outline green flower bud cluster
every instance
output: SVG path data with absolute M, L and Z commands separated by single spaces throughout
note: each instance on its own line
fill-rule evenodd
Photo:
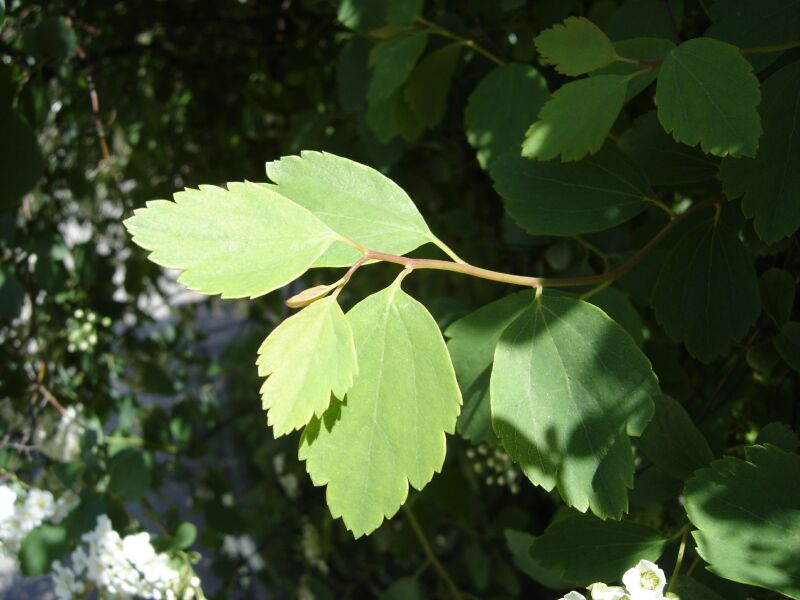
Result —
M 87 352 L 94 348 L 98 341 L 98 327 L 109 328 L 112 320 L 108 317 L 99 318 L 97 314 L 90 310 L 76 309 L 71 317 L 68 318 L 66 325 L 68 344 L 67 349 L 70 352 Z
M 502 448 L 492 448 L 487 444 L 481 444 L 474 448 L 468 449 L 466 453 L 468 459 L 472 461 L 474 473 L 485 477 L 485 483 L 490 486 L 507 486 L 513 495 L 520 491 L 520 481 L 521 475 L 519 470 L 510 457 Z

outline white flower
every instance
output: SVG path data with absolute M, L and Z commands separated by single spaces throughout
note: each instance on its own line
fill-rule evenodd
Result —
M 50 517 L 55 511 L 55 502 L 53 494 L 50 491 L 33 488 L 29 492 L 25 501 L 25 510 L 30 514 L 33 519 L 38 521 L 37 526 L 42 521 Z
M 56 524 L 60 523 L 80 503 L 80 499 L 74 492 L 67 490 L 57 500 L 52 514 L 50 520 Z
M 604 583 L 597 582 L 588 587 L 590 591 L 592 600 L 629 600 L 629 597 L 624 588 L 615 586 L 608 586 Z
M 142 532 L 137 534 L 126 536 L 123 541 L 123 552 L 126 558 L 136 566 L 143 565 L 156 558 L 156 553 L 150 541 L 150 535 L 146 532 Z
M 561 598 L 558 600 L 588 600 L 583 595 L 578 592 L 574 591 L 571 591 Z
M 664 572 L 657 565 L 650 561 L 644 560 L 640 560 L 638 564 L 634 567 L 625 572 L 622 579 L 630 595 L 631 600 L 660 600 L 664 598 L 663 591 L 666 584 L 666 578 Z
M 14 506 L 17 498 L 17 494 L 13 489 L 6 485 L 2 485 L 0 488 L 0 522 L 7 521 L 13 516 L 15 511 Z

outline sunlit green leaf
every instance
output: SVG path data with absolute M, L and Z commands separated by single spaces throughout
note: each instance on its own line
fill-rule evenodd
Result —
M 359 374 L 343 402 L 333 402 L 321 419 L 313 419 L 302 435 L 300 454 L 315 485 L 327 485 L 327 502 L 333 516 L 340 517 L 357 538 L 372 531 L 387 518 L 394 515 L 407 498 L 409 485 L 421 490 L 442 467 L 445 455 L 445 433 L 453 433 L 461 403 L 461 397 L 445 344 L 434 320 L 423 306 L 404 292 L 396 282 L 389 287 L 364 299 L 348 313 L 357 351 Z
M 653 306 L 657 317 L 669 336 L 684 343 L 691 354 L 706 363 L 726 351 L 734 343 L 742 339 L 756 319 L 760 311 L 758 284 L 752 261 L 744 245 L 733 230 L 719 218 L 700 223 L 688 232 L 675 244 L 662 268 L 653 295 Z
M 600 150 L 625 101 L 628 77 L 619 75 L 600 75 L 567 83 L 559 88 L 544 105 L 539 114 L 539 119 L 527 131 L 522 147 L 522 156 L 548 160 L 560 155 L 564 162 L 579 160 L 588 154 L 593 154 Z
M 277 184 L 274 188 L 281 194 L 312 212 L 336 232 L 372 250 L 402 255 L 419 246 L 435 239 L 417 208 L 405 192 L 390 179 L 370 167 L 329 153 L 306 151 L 299 156 L 289 156 L 267 164 L 268 177 Z M 314 266 L 345 266 L 351 264 L 361 256 L 357 250 L 339 243 Z
M 755 230 L 764 241 L 772 243 L 792 234 L 800 227 L 800 170 L 794 166 L 800 163 L 800 62 L 796 62 L 773 74 L 763 85 L 763 102 L 760 110 L 764 129 L 755 159 L 738 159 L 726 158 L 722 164 L 721 174 L 725 191 L 729 198 L 742 197 L 742 208 L 745 215 L 754 219 Z
M 272 426 L 276 437 L 304 427 L 315 416 L 321 416 L 328 407 L 333 393 L 336 398 L 343 399 L 357 372 L 356 355 L 351 328 L 336 299 L 329 297 L 313 303 L 284 321 L 273 330 L 260 347 L 257 363 L 260 377 L 268 377 L 261 388 L 264 409 L 268 411 L 268 424 Z
M 533 303 L 505 330 L 497 346 L 491 380 L 491 404 L 493 425 L 505 448 L 532 482 L 549 490 L 556 488 L 565 502 L 583 512 L 590 508 L 597 516 L 619 518 L 627 509 L 627 489 L 633 486 L 633 453 L 629 436 L 641 434 L 653 414 L 653 398 L 658 392 L 657 382 L 648 361 L 628 334 L 597 307 L 570 297 L 545 295 Z
M 704 152 L 720 156 L 755 156 L 761 131 L 760 117 L 756 108 L 761 98 L 758 79 L 753 75 L 752 68 L 736 47 L 710 38 L 695 38 L 681 44 L 667 55 L 660 69 L 656 93 L 659 120 L 667 132 L 671 133 L 676 140 L 691 146 L 700 145 Z
M 533 541 L 530 551 L 533 558 L 542 565 L 556 572 L 566 581 L 583 586 L 596 582 L 613 582 L 618 580 L 623 572 L 642 559 L 656 561 L 660 556 L 666 541 L 658 531 L 631 521 L 602 520 L 592 515 L 573 513 L 566 517 L 552 522 L 544 532 Z
M 496 191 L 504 199 L 507 211 L 522 228 L 535 235 L 572 235 L 608 229 L 630 219 L 650 205 L 648 201 L 654 195 L 644 174 L 610 142 L 602 151 L 577 163 L 548 162 L 525 159 L 512 154 L 504 155 L 492 165 L 490 171 Z
M 616 60 L 617 56 L 614 46 L 608 38 L 599 28 L 586 18 L 580 17 L 569 17 L 564 22 L 542 32 L 535 39 L 536 48 L 544 61 L 555 65 L 556 70 L 563 74 L 573 76 L 584 74 L 604 66 Z
M 255 297 L 277 289 L 302 275 L 340 237 L 307 210 L 266 187 L 247 182 L 228 184 L 228 190 L 208 185 L 176 193 L 174 202 L 163 200 L 149 201 L 146 208 L 136 210 L 124 223 L 136 243 L 151 252 L 149 258 L 158 265 L 183 271 L 178 280 L 191 289 L 207 294 L 221 294 L 226 298 Z
M 495 159 L 507 152 L 518 153 L 528 127 L 535 121 L 540 109 L 549 95 L 547 83 L 537 70 L 530 66 L 512 63 L 493 69 L 478 85 L 470 95 L 467 105 L 464 124 L 468 141 L 477 151 L 478 161 L 483 168 L 487 168 Z
M 777 591 L 797 600 L 800 596 L 800 520 L 800 456 L 785 452 L 773 446 L 751 446 L 746 449 L 746 460 L 727 457 L 698 472 L 686 485 L 684 493 L 687 501 L 686 508 L 690 521 L 699 530 L 694 533 L 698 553 L 709 565 L 710 570 L 724 578 Z

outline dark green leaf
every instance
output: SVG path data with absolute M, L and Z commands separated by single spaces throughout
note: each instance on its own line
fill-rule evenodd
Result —
M 710 38 L 695 38 L 681 44 L 667 55 L 660 69 L 656 93 L 659 120 L 663 126 L 677 141 L 693 146 L 699 144 L 704 152 L 720 156 L 755 156 L 762 130 L 757 107 L 761 99 L 758 79 L 753 75 L 752 68 L 736 47 Z
M 50 59 L 65 60 L 72 57 L 75 53 L 77 45 L 76 35 L 68 21 L 62 17 L 51 16 L 45 18 L 35 27 L 25 30 L 23 37 L 23 45 L 25 52 L 44 60 Z
M 788 322 L 774 339 L 774 345 L 779 354 L 786 362 L 791 367 L 800 374 L 800 322 Z
M 379 600 L 422 600 L 423 596 L 418 580 L 412 577 L 406 577 L 396 581 L 379 596 Z
M 658 531 L 630 521 L 601 520 L 591 515 L 571 514 L 567 517 L 553 522 L 544 533 L 533 541 L 530 551 L 533 558 L 541 565 L 558 573 L 563 579 L 576 585 L 585 586 L 595 582 L 610 582 L 618 580 L 623 572 L 642 559 L 656 561 L 660 556 L 666 541 Z
M 772 268 L 761 275 L 759 279 L 759 286 L 761 301 L 764 310 L 779 328 L 789 321 L 794 303 L 795 295 L 795 279 L 787 270 Z
M 721 173 L 726 194 L 731 198 L 742 196 L 742 208 L 745 215 L 754 219 L 754 227 L 760 238 L 769 243 L 773 243 L 795 232 L 800 226 L 800 171 L 794 166 L 800 163 L 800 62 L 795 62 L 772 75 L 763 85 L 763 101 L 761 111 L 764 133 L 760 140 L 758 153 L 754 159 L 735 159 L 727 158 L 723 161 Z
M 556 487 L 565 502 L 583 512 L 590 508 L 597 516 L 619 518 L 627 509 L 627 489 L 633 486 L 633 455 L 629 436 L 640 436 L 653 414 L 653 398 L 658 392 L 657 382 L 648 361 L 628 334 L 596 306 L 566 296 L 546 294 L 536 300 L 505 330 L 497 346 L 491 380 L 491 402 L 493 427 L 504 447 L 532 482 L 549 490 Z
M 782 422 L 773 422 L 768 424 L 760 430 L 755 442 L 760 445 L 771 444 L 787 452 L 795 452 L 800 446 L 800 439 L 795 431 L 794 431 L 786 424 Z
M 644 326 L 638 312 L 632 303 L 628 295 L 614 287 L 608 287 L 594 294 L 588 298 L 589 302 L 599 307 L 610 317 L 625 329 L 634 340 L 638 346 L 642 346 Z
M 407 25 L 412 24 L 421 17 L 425 0 L 392 0 L 386 4 L 387 23 L 395 25 Z
M 567 83 L 559 88 L 543 106 L 536 121 L 526 132 L 522 148 L 522 156 L 548 161 L 560 155 L 563 162 L 578 161 L 588 154 L 594 154 L 600 150 L 625 101 L 629 77 L 617 75 L 599 75 Z
M 447 97 L 450 87 L 451 80 L 461 52 L 461 43 L 454 43 L 443 47 L 429 54 L 414 68 L 404 90 L 404 97 L 409 107 L 419 121 L 426 127 L 431 127 L 438 123 L 445 114 Z
M 349 28 L 364 33 L 377 28 L 386 23 L 386 3 L 382 0 L 342 0 L 339 4 L 337 15 L 338 20 L 344 25 Z
M 643 168 L 652 184 L 669 186 L 706 181 L 716 176 L 719 166 L 718 159 L 705 154 L 698 149 L 675 142 L 673 138 L 665 132 L 658 121 L 655 111 L 650 111 L 637 119 L 633 127 L 625 131 L 620 138 L 619 147 L 636 163 Z
M 749 0 L 717 0 L 710 5 L 713 22 L 704 35 L 719 39 L 741 48 L 773 46 L 800 39 L 800 13 L 796 0 L 760 0 L 756 2 Z M 781 52 L 749 54 L 747 57 L 757 69 L 764 68 L 777 58 Z
M 496 191 L 504 198 L 507 211 L 522 228 L 535 235 L 572 235 L 603 230 L 627 221 L 650 205 L 649 200 L 654 195 L 645 176 L 610 142 L 597 154 L 576 163 L 547 162 L 526 159 L 507 153 L 492 165 L 490 172 Z
M 531 556 L 530 549 L 536 537 L 527 533 L 511 529 L 505 529 L 506 543 L 511 554 L 515 566 L 530 577 L 547 588 L 557 590 L 569 587 L 568 583 L 562 580 L 560 576 L 552 570 L 544 567 Z
M 477 151 L 477 157 L 481 167 L 486 168 L 501 155 L 507 152 L 518 153 L 527 129 L 535 119 L 549 94 L 546 82 L 536 69 L 530 66 L 511 63 L 494 69 L 480 82 L 470 96 L 465 113 L 465 128 L 468 141 Z
M 376 56 L 373 74 L 367 89 L 367 99 L 369 104 L 378 104 L 385 101 L 406 82 L 414 67 L 424 51 L 428 38 L 427 34 L 419 32 L 391 39 L 380 44 L 374 50 Z
M 673 477 L 683 480 L 688 479 L 698 468 L 708 465 L 714 457 L 706 440 L 679 402 L 663 394 L 656 399 L 654 416 L 642 435 L 638 444 L 642 451 L 654 464 Z
M 728 600 L 717 594 L 707 587 L 694 579 L 685 575 L 679 575 L 676 579 L 672 587 L 672 591 L 682 600 Z
M 658 319 L 672 339 L 684 342 L 688 351 L 702 361 L 709 362 L 743 338 L 760 313 L 758 283 L 752 261 L 744 245 L 733 230 L 718 218 L 701 223 L 684 235 L 673 248 L 661 271 L 653 296 L 653 306 Z
M 340 104 L 345 111 L 354 111 L 362 107 L 366 101 L 367 88 L 369 84 L 371 73 L 368 63 L 368 57 L 371 46 L 368 41 L 360 37 L 355 37 L 342 46 L 337 63 L 337 87 Z
M 724 578 L 777 591 L 795 599 L 800 598 L 800 528 L 800 485 L 800 456 L 785 452 L 773 446 L 751 446 L 746 449 L 747 460 L 727 457 L 700 471 L 686 484 L 685 491 L 687 515 L 697 530 L 694 534 L 698 553 L 710 566 L 710 570 Z
M 683 0 L 669 0 L 669 7 L 664 0 L 625 0 L 620 8 L 616 10 L 609 21 L 606 31 L 612 40 L 625 40 L 639 36 L 648 36 L 674 39 L 681 26 L 683 14 Z
M 7 210 L 15 210 L 25 193 L 35 186 L 44 171 L 45 163 L 34 133 L 25 121 L 14 111 L 0 112 L 0 166 L 0 181 L 4 182 L 0 188 L 0 212 Z
M 152 472 L 152 457 L 141 449 L 130 447 L 120 451 L 110 459 L 108 467 L 110 478 L 109 485 L 111 489 L 126 500 L 136 501 L 142 498 L 147 492 L 151 484 Z
M 10 321 L 18 316 L 24 303 L 25 294 L 25 290 L 12 269 L 6 264 L 0 264 L 0 319 Z

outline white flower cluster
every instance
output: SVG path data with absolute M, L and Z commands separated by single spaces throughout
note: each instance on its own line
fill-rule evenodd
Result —
M 50 491 L 34 488 L 25 489 L 6 485 L 0 485 L 0 550 L 12 557 L 16 557 L 22 540 L 34 529 L 46 521 L 58 524 L 77 506 L 79 499 L 75 494 L 69 491 L 63 493 L 57 500 Z
M 113 528 L 107 515 L 101 515 L 97 521 L 95 529 L 81 536 L 84 544 L 75 549 L 69 557 L 67 566 L 57 561 L 52 567 L 56 599 L 67 600 L 85 593 L 93 588 L 99 589 L 100 597 L 121 600 L 133 598 L 144 598 L 158 600 L 186 600 L 203 597 L 199 579 L 193 576 L 186 582 L 179 571 L 172 567 L 170 557 L 164 553 L 157 553 L 152 544 L 148 533 L 144 532 L 121 537 Z
M 475 449 L 471 448 L 467 450 L 466 455 L 473 463 L 473 469 L 477 475 L 486 475 L 485 480 L 487 485 L 507 486 L 512 494 L 517 494 L 520 490 L 520 471 L 506 452 L 500 448 L 491 449 L 487 444 L 481 444 Z
M 664 590 L 666 583 L 665 573 L 655 563 L 645 560 L 640 560 L 636 566 L 626 571 L 622 578 L 623 583 L 625 587 L 615 586 L 609 586 L 604 583 L 595 583 L 588 587 L 591 595 L 591 600 L 664 600 L 672 595 L 664 596 Z M 583 594 L 575 591 L 571 591 L 559 600 L 588 600 Z

